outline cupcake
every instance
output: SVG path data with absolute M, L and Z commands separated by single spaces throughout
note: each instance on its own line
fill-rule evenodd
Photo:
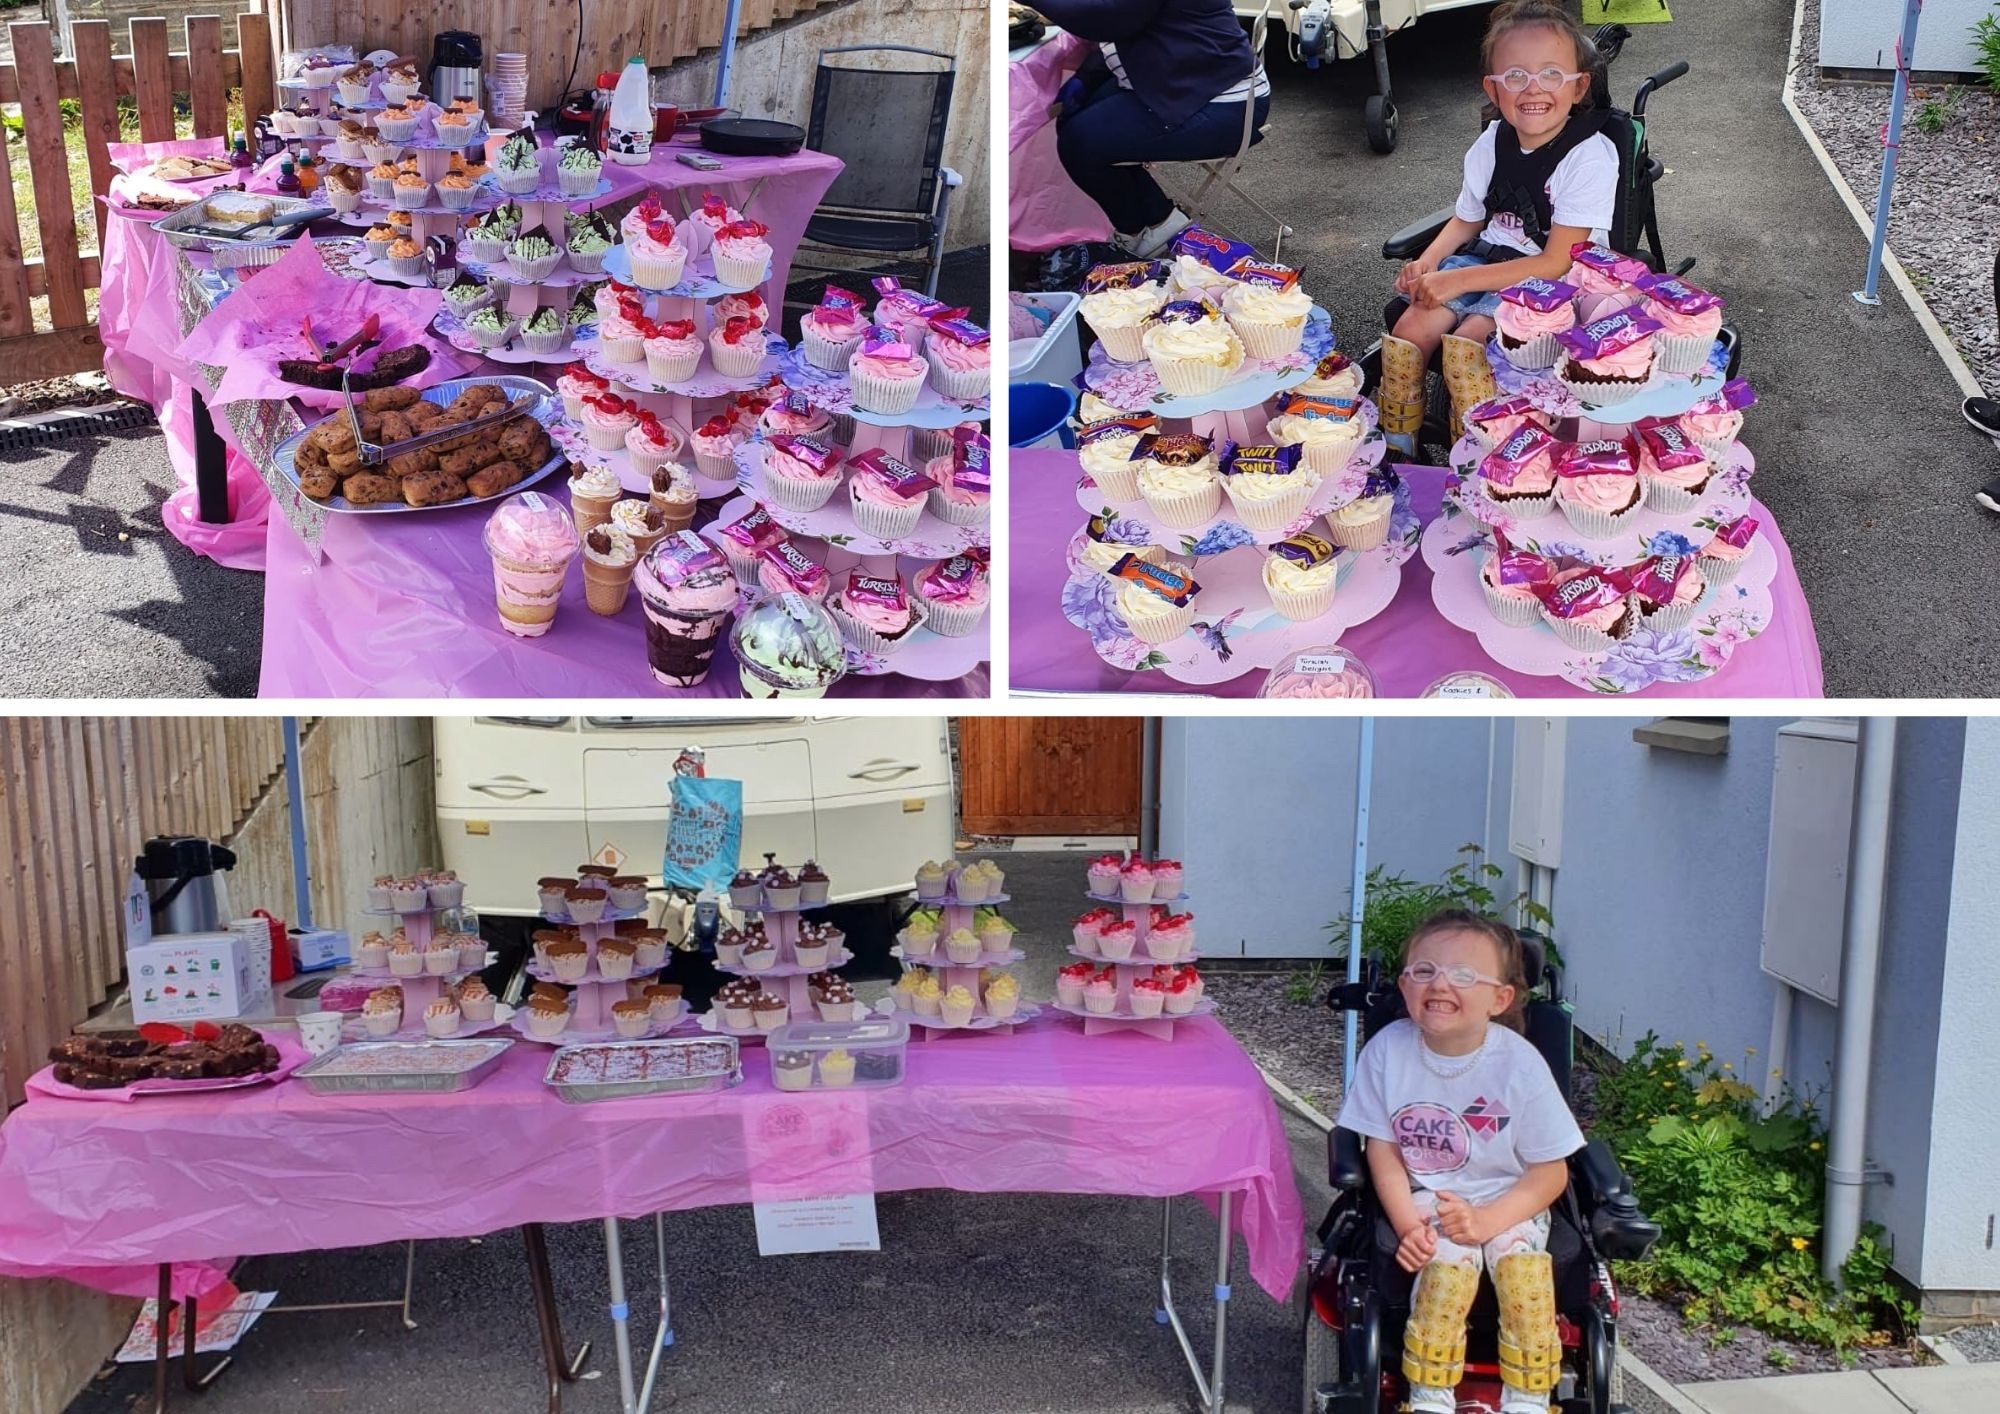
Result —
M 411 171 L 397 174 L 392 183 L 392 200 L 396 208 L 407 211 L 419 210 L 427 205 L 430 197 L 430 184 L 420 175 Z
M 1113 577 L 1124 581 L 1113 600 L 1116 613 L 1136 638 L 1155 646 L 1174 641 L 1192 625 L 1194 613 L 1193 601 L 1201 586 L 1186 575 L 1127 556 L 1113 571 Z
M 1637 619 L 1628 592 L 1617 584 L 1611 574 L 1596 566 L 1576 568 L 1541 587 L 1542 618 L 1569 647 L 1584 653 L 1607 652 L 1631 633 Z
M 742 317 L 737 317 L 712 330 L 708 341 L 711 361 L 717 373 L 724 377 L 741 379 L 753 377 L 767 354 L 769 341 L 764 330 Z
M 623 398 L 608 395 L 585 399 L 580 418 L 589 445 L 600 451 L 622 450 L 626 433 L 638 422 L 634 404 Z M 608 500 L 604 510 L 608 516 Z
M 356 968 L 366 970 L 381 970 L 386 968 L 388 952 L 386 941 L 381 933 L 370 931 L 356 946 L 353 960 Z
M 1737 577 L 1750 554 L 1758 523 L 1754 518 L 1745 516 L 1721 525 L 1710 540 L 1697 554 L 1696 561 L 1707 583 L 1716 585 L 1727 584 Z
M 1610 407 L 1630 399 L 1650 385 L 1656 357 L 1654 337 L 1661 327 L 1656 321 L 1628 307 L 1557 336 L 1563 351 L 1556 365 L 1556 378 L 1587 407 Z
M 803 314 L 800 321 L 801 349 L 808 363 L 815 367 L 834 372 L 844 372 L 853 355 L 861 346 L 870 326 L 861 297 L 838 287 L 830 285 L 824 289 L 820 303 Z
M 597 944 L 596 959 L 599 976 L 607 980 L 620 981 L 629 979 L 633 973 L 638 945 L 635 939 L 614 937 L 605 939 Z
M 647 1006 L 650 1025 L 660 1030 L 666 1030 L 679 1020 L 685 1004 L 682 987 L 676 984 L 654 983 L 644 987 L 641 995 Z
M 603 158 L 585 143 L 576 143 L 564 149 L 557 158 L 556 165 L 560 192 L 566 197 L 575 198 L 589 197 L 594 194 L 600 180 Z
M 569 1009 L 566 1001 L 544 994 L 530 996 L 526 1006 L 526 1024 L 529 1034 L 539 1039 L 549 1040 L 560 1036 L 566 1028 L 569 1020 Z
M 562 312 L 550 306 L 542 306 L 521 323 L 520 332 L 523 345 L 528 352 L 545 357 L 552 357 L 562 353 L 568 348 L 569 334 Z
M 763 470 L 763 485 L 765 492 L 775 504 L 789 511 L 802 514 L 813 512 L 825 505 L 840 485 L 842 461 L 840 452 L 817 439 L 779 435 L 767 442 Z
M 1268 423 L 1268 436 L 1278 445 L 1299 447 L 1305 464 L 1321 477 L 1334 476 L 1344 471 L 1362 442 L 1365 424 L 1360 416 L 1360 401 L 1343 398 L 1323 398 L 1292 394 L 1281 399 L 1279 412 Z
M 703 346 L 692 320 L 676 320 L 644 327 L 642 346 L 649 375 L 659 384 L 683 384 L 694 377 L 700 362 Z
M 327 171 L 322 183 L 328 202 L 336 212 L 350 213 L 358 209 L 366 184 L 366 177 L 357 168 L 344 164 L 336 164 Z
M 1318 399 L 1359 400 L 1363 390 L 1363 373 L 1360 367 L 1339 352 L 1333 350 L 1322 357 L 1307 378 L 1291 387 L 1290 393 Z
M 600 354 L 606 361 L 621 365 L 637 364 L 644 360 L 644 341 L 655 327 L 641 315 L 622 307 L 616 312 L 599 318 L 597 337 Z
M 583 401 L 587 398 L 607 395 L 610 390 L 610 381 L 593 372 L 580 362 L 568 365 L 556 381 L 556 388 L 563 401 L 566 418 L 573 422 L 580 421 Z M 445 298 L 450 301 L 452 292 L 448 290 Z M 484 294 L 484 285 L 479 285 L 479 291 Z
M 724 228 L 743 219 L 742 213 L 714 194 L 705 192 L 700 206 L 686 220 L 686 243 L 691 259 L 710 250 L 716 238 Z M 761 283 L 761 278 L 740 283 L 753 286 Z
M 1623 440 L 1596 439 L 1568 445 L 1557 468 L 1557 503 L 1572 526 L 1582 535 L 1595 539 L 1611 539 L 1643 511 L 1645 494 L 1631 444 Z
M 769 228 L 754 220 L 735 220 L 716 231 L 710 244 L 710 256 L 716 279 L 720 284 L 742 288 L 754 288 L 762 284 L 768 274 L 773 250 L 766 237 Z
M 1204 297 L 1219 303 L 1239 284 L 1235 273 L 1241 261 L 1255 257 L 1254 249 L 1244 243 L 1234 242 L 1196 226 L 1190 226 L 1175 237 L 1168 250 L 1172 286 L 1188 295 Z
M 967 402 L 982 401 L 988 397 L 991 383 L 989 333 L 958 315 L 935 317 L 929 324 L 930 334 L 925 345 L 931 386 L 944 397 Z
M 483 113 L 453 109 L 440 113 L 433 124 L 436 139 L 443 147 L 463 149 L 472 145 L 483 136 Z
M 370 993 L 360 1012 L 364 1029 L 369 1036 L 379 1038 L 390 1036 L 400 1029 L 402 1018 L 402 994 L 399 988 L 379 988 Z
M 1282 266 L 1257 264 L 1222 296 L 1222 305 L 1231 328 L 1237 333 L 1248 356 L 1263 360 L 1279 360 L 1299 351 L 1313 302 L 1298 285 L 1298 272 Z
M 818 604 L 825 601 L 831 586 L 831 575 L 823 565 L 811 559 L 789 537 L 767 547 L 758 554 L 753 587 L 770 599 L 795 594 Z M 829 623 L 829 630 L 838 636 L 837 628 Z
M 689 253 L 681 234 L 670 217 L 662 215 L 635 232 L 624 231 L 625 245 L 634 283 L 646 289 L 665 290 L 680 285 Z
M 1644 262 L 1591 242 L 1579 242 L 1571 246 L 1572 264 L 1562 281 L 1578 290 L 1579 312 L 1587 318 L 1606 303 L 1612 301 L 1622 303 L 1630 300 L 1637 280 L 1651 272 Z
M 1714 394 L 1698 402 L 1679 420 L 1714 462 L 1721 465 L 1735 444 L 1744 421 L 1743 410 L 1755 405 L 1756 395 L 1746 380 L 1732 379 Z
M 423 975 L 426 969 L 423 953 L 405 938 L 399 941 L 392 941 L 388 947 L 387 967 L 390 974 L 397 977 L 413 977 Z
M 917 572 L 911 583 L 912 593 L 924 606 L 927 617 L 926 628 L 943 637 L 965 637 L 974 632 L 985 619 L 990 596 L 990 588 L 983 563 L 969 555 L 961 555 L 946 561 L 934 563 Z
M 899 580 L 856 573 L 850 574 L 838 593 L 828 601 L 828 607 L 849 643 L 866 653 L 887 657 L 897 651 L 924 624 L 925 606 L 911 596 Z
M 435 190 L 439 204 L 452 211 L 461 211 L 469 206 L 477 194 L 477 182 L 465 173 L 461 171 L 447 173 L 438 180 Z
M 1115 981 L 1101 975 L 1093 978 L 1083 989 L 1083 1005 L 1086 1011 L 1095 1015 L 1112 1015 L 1116 1009 L 1117 999 L 1117 987 Z
M 984 998 L 987 1015 L 997 1021 L 1009 1021 L 1016 1015 L 1020 1001 L 1020 985 L 1012 976 L 1003 973 L 985 984 Z
M 523 195 L 537 190 L 541 181 L 539 148 L 532 130 L 522 128 L 506 140 L 493 164 L 495 178 L 502 190 L 510 194 Z
M 1095 969 L 1089 962 L 1081 962 L 1060 968 L 1056 979 L 1057 1001 L 1064 1006 L 1076 1007 L 1082 1004 L 1085 989 L 1095 974 Z
M 874 324 L 890 330 L 915 351 L 922 353 L 929 335 L 928 321 L 946 312 L 946 306 L 919 291 L 903 289 L 895 276 L 873 278 L 869 283 L 879 296 L 874 312 Z
M 1198 972 L 1191 966 L 1184 966 L 1174 970 L 1172 980 L 1167 983 L 1164 1005 L 1165 1013 L 1171 1015 L 1186 1015 L 1192 1013 L 1201 999 L 1203 988 Z
M 1135 1018 L 1152 1019 L 1162 1015 L 1168 985 L 1152 977 L 1139 977 L 1133 982 L 1129 998 L 1130 1011 Z
M 933 861 L 926 861 L 916 872 L 914 879 L 917 896 L 920 901 L 938 901 L 947 898 L 951 870 Z
M 712 307 L 718 320 L 725 322 L 729 319 L 739 317 L 749 318 L 758 328 L 769 328 L 769 306 L 758 292 L 752 290 L 728 294 L 715 301 Z
M 972 1019 L 975 1001 L 970 989 L 962 985 L 953 985 L 942 995 L 940 1007 L 940 1019 L 947 1025 L 958 1027 L 966 1026 Z
M 1342 548 L 1360 551 L 1374 549 L 1386 543 L 1395 506 L 1395 492 L 1401 481 L 1394 469 L 1385 466 L 1369 474 L 1358 497 L 1324 516 L 1329 538 Z
M 850 507 L 857 528 L 865 535 L 886 541 L 907 537 L 915 530 L 935 484 L 929 476 L 877 449 L 872 449 L 853 459 L 848 487 Z
M 387 258 L 392 245 L 401 237 L 401 233 L 384 221 L 370 227 L 366 232 L 363 239 L 369 261 L 379 261 Z
M 1627 578 L 1638 619 L 1638 626 L 1664 633 L 1675 632 L 1691 624 L 1707 591 L 1707 581 L 1694 556 L 1669 554 L 1649 557 L 1630 569 Z
M 1168 294 L 1164 281 L 1164 267 L 1155 262 L 1134 262 L 1096 267 L 1086 274 L 1079 311 L 1102 344 L 1108 357 L 1118 362 L 1137 363 L 1146 357 L 1141 335 L 1146 322 L 1167 303 Z
M 791 389 L 766 407 L 759 416 L 758 427 L 767 436 L 777 434 L 818 437 L 822 440 L 834 440 L 835 420 L 826 410 L 814 404 L 807 393 Z
M 1115 896 L 1118 892 L 1124 857 L 1120 854 L 1108 854 L 1097 857 L 1087 865 L 1087 881 L 1090 893 L 1105 897 Z
M 683 444 L 680 435 L 671 425 L 663 423 L 651 409 L 637 412 L 637 421 L 624 433 L 623 444 L 632 466 L 650 480 L 654 473 L 677 457 Z
M 615 230 L 605 218 L 595 212 L 568 213 L 565 219 L 565 252 L 571 269 L 584 274 L 595 274 L 601 272 L 605 257 L 615 243 Z
M 423 275 L 425 267 L 425 246 L 420 242 L 407 236 L 400 236 L 391 243 L 387 251 L 387 257 L 392 270 L 399 276 L 411 278 Z
M 925 469 L 934 483 L 927 502 L 931 512 L 941 520 L 954 526 L 978 526 L 986 523 L 990 513 L 990 447 L 986 435 L 971 424 L 954 430 L 952 451 L 948 457 L 939 458 Z
M 1533 422 L 1526 422 L 1480 460 L 1476 477 L 1477 490 L 1487 501 L 1520 519 L 1533 519 L 1547 514 L 1555 504 L 1557 461 L 1567 447 Z
M 1274 608 L 1288 620 L 1303 622 L 1320 617 L 1331 610 L 1335 595 L 1338 549 L 1328 540 L 1313 534 L 1298 534 L 1271 546 L 1262 569 L 1262 582 Z
M 472 1025 L 490 1023 L 494 1018 L 497 1000 L 482 980 L 476 977 L 468 977 L 457 986 L 456 993 L 457 1001 L 464 1020 Z
M 1677 420 L 1643 424 L 1638 427 L 1638 467 L 1644 486 L 1646 503 L 1651 509 L 1670 515 L 1682 515 L 1697 509 L 1715 471 L 1709 456 Z
M 1218 465 L 1208 438 L 1194 433 L 1153 433 L 1140 437 L 1133 454 L 1138 462 L 1137 485 L 1150 517 L 1156 524 L 1176 529 L 1193 529 L 1212 521 L 1219 510 L 1222 495 Z
M 1123 901 L 1129 904 L 1149 903 L 1153 897 L 1154 882 L 1151 864 L 1136 855 L 1122 865 L 1120 876 L 1120 893 Z
M 789 1006 L 784 998 L 773 993 L 760 991 L 752 998 L 751 1007 L 756 1027 L 762 1032 L 772 1032 L 783 1026 L 789 1018 Z
M 973 930 L 977 936 L 983 953 L 988 956 L 1012 952 L 1016 927 L 1003 917 L 996 908 L 986 907 L 976 910 Z
M 507 246 L 506 259 L 509 270 L 515 278 L 523 282 L 534 283 L 546 279 L 553 271 L 562 254 L 549 237 L 537 230 L 519 236 Z
M 1317 472 L 1301 463 L 1301 449 L 1296 446 L 1261 445 L 1255 446 L 1226 443 L 1219 460 L 1220 481 L 1238 521 L 1253 531 L 1282 532 L 1306 515 L 1307 504 L 1322 479 Z
M 1214 392 L 1239 370 L 1246 356 L 1241 339 L 1211 303 L 1199 298 L 1173 301 L 1159 308 L 1146 324 L 1140 343 L 1165 393 L 1186 396 L 1198 396 Z
M 1155 900 L 1175 900 L 1181 898 L 1184 881 L 1184 867 L 1179 861 L 1168 859 L 1155 859 L 1152 865 L 1155 877 Z
M 845 1088 L 852 1085 L 856 1076 L 857 1063 L 853 1055 L 843 1048 L 834 1048 L 821 1054 L 818 1061 L 818 1073 L 821 1084 L 829 1088 Z
M 1072 924 L 1072 943 L 1075 951 L 1090 956 L 1100 956 L 1099 940 L 1103 927 L 1117 920 L 1117 916 L 1108 909 L 1099 907 L 1077 918 Z
M 1528 371 L 1544 371 L 1554 366 L 1560 351 L 1557 337 L 1575 327 L 1577 288 L 1566 283 L 1531 277 L 1499 292 L 1500 305 L 1494 316 L 1496 339 L 1503 354 L 1516 368 Z
M 1523 428 L 1531 426 L 1544 432 L 1552 432 L 1552 420 L 1525 397 L 1502 396 L 1481 401 L 1466 411 L 1464 421 L 1466 432 L 1481 455 L 1492 451 Z
M 590 953 L 587 945 L 578 938 L 566 938 L 550 944 L 546 950 L 547 962 L 556 982 L 569 985 L 576 985 L 587 975 L 590 965 Z
M 340 73 L 334 82 L 335 92 L 339 103 L 349 107 L 359 107 L 371 101 L 373 77 L 376 71 L 375 66 L 364 59 L 352 68 Z
M 1667 374 L 1696 375 L 1705 368 L 1722 324 L 1722 299 L 1668 274 L 1649 274 L 1638 279 L 1635 286 L 1643 298 L 1643 313 L 1661 327 L 1655 339 L 1658 370 Z
M 1127 502 L 1139 499 L 1138 474 L 1141 466 L 1136 454 L 1141 437 L 1157 429 L 1157 418 L 1150 414 L 1131 414 L 1090 423 L 1084 427 L 1078 438 L 1079 458 L 1082 469 L 1092 477 L 1101 492 L 1110 500 Z
M 848 372 L 856 409 L 886 416 L 908 412 L 915 404 L 925 381 L 929 363 L 912 346 L 888 329 L 876 326 L 865 336 L 860 349 L 849 359 Z
M 1492 533 L 1493 544 L 1482 551 L 1480 578 L 1485 601 L 1496 620 L 1510 627 L 1529 627 L 1541 620 L 1541 590 L 1554 579 L 1554 566 L 1544 557 L 1515 546 L 1503 532 L 1496 528 Z
M 626 1039 L 642 1039 L 650 1033 L 652 1026 L 650 1008 L 643 999 L 625 999 L 612 1003 L 611 1010 L 613 1027 L 617 1036 Z

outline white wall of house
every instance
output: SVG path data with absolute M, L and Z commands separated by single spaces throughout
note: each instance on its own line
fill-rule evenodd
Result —
M 1885 79 L 1893 72 L 1895 47 L 1900 35 L 1905 6 L 1898 0 L 1821 0 L 1821 24 L 1818 63 L 1827 68 L 1881 70 Z M 1971 33 L 1973 25 L 1993 10 L 1993 0 L 1927 0 L 1923 7 L 1912 66 L 1919 71 L 1972 72 L 1978 69 L 1978 52 Z

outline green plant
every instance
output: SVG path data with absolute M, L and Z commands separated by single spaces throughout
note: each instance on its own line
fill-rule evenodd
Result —
M 1690 1321 L 1743 1325 L 1841 1351 L 1898 1341 L 1913 1322 L 1914 1310 L 1889 1272 L 1890 1254 L 1875 1227 L 1866 1231 L 1843 1267 L 1844 1290 L 1837 1292 L 1821 1278 L 1817 1249 L 1823 1225 L 1823 1166 L 1826 1135 L 1813 1098 L 1788 1091 L 1768 1115 L 1761 1111 L 1756 1091 L 1699 1041 L 1693 1054 L 1648 1034 L 1635 1045 L 1632 1056 L 1598 1081 L 1596 1134 L 1617 1152 L 1646 1213 L 1662 1227 L 1662 1237 L 1648 1262 L 1621 1266 L 1621 1276 L 1638 1290 L 1676 1295 Z
M 1294 973 L 1287 981 L 1284 991 L 1286 1001 L 1299 1005 L 1310 1005 L 1319 999 L 1323 989 L 1324 963 L 1315 962 L 1309 968 Z
M 1972 32 L 1987 85 L 1993 92 L 2000 93 L 2000 16 L 1990 14 L 1981 18 L 1973 27 Z
M 1944 91 L 1942 97 L 1927 99 L 1920 108 L 1913 121 L 1918 130 L 1928 136 L 1937 136 L 1944 131 L 1964 97 L 1964 89 L 1950 88 Z
M 1418 881 L 1377 866 L 1368 870 L 1361 934 L 1362 956 L 1376 960 L 1389 974 L 1400 970 L 1403 947 L 1416 928 L 1430 916 L 1447 908 L 1462 908 L 1501 918 L 1510 913 L 1523 925 L 1547 934 L 1553 930 L 1553 914 L 1522 892 L 1504 899 L 1493 885 L 1506 874 L 1502 867 L 1487 860 L 1477 844 L 1462 845 L 1458 858 L 1437 881 Z M 1353 921 L 1351 913 L 1326 925 L 1333 937 L 1335 958 L 1346 959 Z M 1562 960 L 1550 942 L 1550 961 Z

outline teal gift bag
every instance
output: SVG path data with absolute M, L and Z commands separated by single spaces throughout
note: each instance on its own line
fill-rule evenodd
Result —
M 742 782 L 677 774 L 671 782 L 671 805 L 662 868 L 663 884 L 668 888 L 725 893 L 737 869 L 742 839 Z

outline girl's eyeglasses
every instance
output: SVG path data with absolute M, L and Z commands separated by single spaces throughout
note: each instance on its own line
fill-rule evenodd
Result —
M 1564 85 L 1585 76 L 1580 73 L 1566 72 L 1552 65 L 1533 73 L 1517 66 L 1502 73 L 1488 76 L 1490 80 L 1509 93 L 1518 94 L 1526 92 L 1532 84 L 1547 92 L 1558 92 Z
M 1501 980 L 1478 972 L 1463 964 L 1442 967 L 1425 958 L 1406 966 L 1399 975 L 1404 979 L 1427 987 L 1441 977 L 1454 988 L 1464 990 L 1482 983 L 1497 986 L 1507 985 Z

